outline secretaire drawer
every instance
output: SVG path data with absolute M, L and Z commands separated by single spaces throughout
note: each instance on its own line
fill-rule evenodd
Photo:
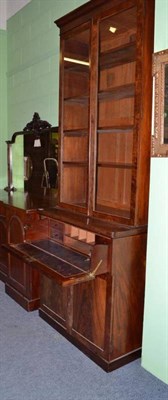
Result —
M 63 241 L 64 231 L 64 224 L 61 223 L 57 221 L 51 220 L 50 221 L 50 238 L 57 241 L 61 242 Z

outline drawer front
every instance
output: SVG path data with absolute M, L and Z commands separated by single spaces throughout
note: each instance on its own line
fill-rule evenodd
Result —
M 49 235 L 52 240 L 55 240 L 59 242 L 63 242 L 64 232 L 64 224 L 60 223 L 56 221 L 50 220 L 50 233 Z

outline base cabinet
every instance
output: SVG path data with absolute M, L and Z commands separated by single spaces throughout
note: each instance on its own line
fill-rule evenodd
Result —
M 84 216 L 74 221 L 74 214 L 58 210 L 42 211 L 36 221 L 35 226 L 40 225 L 42 234 L 37 236 L 23 229 L 23 221 L 19 215 L 12 215 L 8 224 L 8 235 L 9 243 L 4 246 L 8 253 L 8 274 L 5 286 L 8 294 L 28 311 L 39 308 L 39 315 L 74 344 L 107 372 L 125 364 L 140 356 L 141 352 L 144 292 L 146 244 L 146 227 L 128 227 L 114 223 L 95 220 Z
M 73 343 L 106 371 L 111 371 L 140 356 L 141 352 L 142 332 L 145 271 L 146 233 L 130 235 L 130 231 L 128 236 L 112 239 L 109 244 L 110 250 L 108 253 L 108 272 L 95 276 L 92 280 L 71 285 L 67 287 L 60 286 L 54 277 L 49 276 L 49 272 L 41 272 L 40 299 L 40 304 L 39 313 L 41 317 Z
M 36 211 L 27 212 L 23 210 L 12 207 L 6 206 L 6 219 L 7 221 L 5 225 L 6 242 L 5 248 L 2 245 L 2 250 L 5 259 L 4 266 L 4 270 L 6 267 L 6 273 L 4 279 L 6 293 L 28 311 L 38 309 L 40 302 L 40 272 L 36 269 L 35 269 L 18 255 L 14 254 L 10 251 L 10 245 L 13 245 L 17 243 L 22 243 L 26 240 L 35 239 L 36 236 L 41 237 L 46 236 L 48 229 L 48 224 L 46 220 L 41 220 Z M 0 269 L 2 272 L 3 265 L 1 261 Z
M 15 257 L 14 272 L 10 267 L 10 272 L 5 285 L 5 290 L 7 294 L 11 297 L 25 309 L 28 311 L 32 311 L 39 308 L 40 301 L 39 280 L 39 272 L 34 270 L 27 265 L 22 262 Z M 18 274 L 15 272 L 18 271 Z

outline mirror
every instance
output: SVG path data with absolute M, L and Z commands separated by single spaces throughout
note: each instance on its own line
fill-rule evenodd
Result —
M 33 165 L 32 160 L 30 156 L 24 156 L 24 181 L 28 181 L 30 178 L 32 174 L 33 170 Z
M 154 89 L 153 93 L 154 101 L 154 120 L 152 142 L 152 156 L 157 157 L 164 157 L 168 156 L 168 49 L 154 54 L 153 59 L 153 69 Z
M 57 147 L 56 149 L 57 142 L 57 138 L 58 132 L 56 127 L 54 133 L 52 130 L 53 128 L 48 129 L 50 130 L 40 132 L 37 136 L 31 133 L 27 133 L 24 135 L 23 142 L 24 153 L 25 167 L 24 171 L 26 172 L 24 175 L 24 190 L 27 192 L 36 191 L 41 188 L 57 188 L 57 176 L 58 172 L 57 163 Z

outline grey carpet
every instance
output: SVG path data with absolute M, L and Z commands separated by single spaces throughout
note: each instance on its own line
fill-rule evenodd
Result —
M 140 363 L 140 359 L 108 374 L 89 359 L 38 316 L 38 311 L 28 313 L 10 298 L 4 291 L 4 284 L 0 282 L 0 400 L 113 400 L 168 400 L 168 386 L 143 369 Z

